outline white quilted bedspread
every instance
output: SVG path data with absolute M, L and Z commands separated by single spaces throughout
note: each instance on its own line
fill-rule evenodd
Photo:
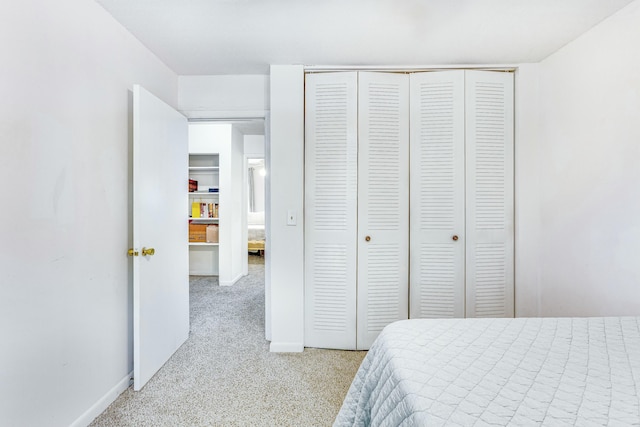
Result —
M 386 327 L 371 348 L 358 371 L 336 420 L 334 426 L 511 426 L 605 426 L 640 425 L 640 317 L 618 318 L 545 318 L 414 320 L 396 322 Z

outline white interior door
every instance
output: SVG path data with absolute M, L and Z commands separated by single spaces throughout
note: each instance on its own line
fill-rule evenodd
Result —
M 357 278 L 357 349 L 368 349 L 385 326 L 394 321 L 408 318 L 408 289 L 409 212 L 409 77 L 405 74 L 360 72 L 358 94 L 358 265 Z
M 305 308 L 305 346 L 312 347 L 347 349 L 356 349 L 356 289 L 357 223 L 357 72 L 313 74 L 306 76 L 305 89 Z
M 514 317 L 514 186 L 513 129 L 514 106 L 513 73 L 479 71 L 466 71 L 466 160 L 467 166 L 466 189 L 467 228 L 466 251 L 467 272 L 466 317 Z
M 188 337 L 189 329 L 188 240 L 188 224 L 185 211 L 188 201 L 188 136 L 187 121 L 185 117 L 141 87 L 135 84 L 133 96 L 133 131 L 133 248 L 139 255 L 133 257 L 134 295 L 134 390 L 140 390 Z M 150 249 L 154 250 L 153 254 L 146 252 Z
M 446 71 L 411 74 L 411 223 L 410 262 L 411 273 L 410 318 L 441 318 L 464 317 L 465 289 L 465 192 L 464 71 Z

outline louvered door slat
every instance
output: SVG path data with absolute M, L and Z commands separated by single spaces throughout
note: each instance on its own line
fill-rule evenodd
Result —
M 466 71 L 466 99 L 467 215 L 467 298 L 466 309 L 467 317 L 514 317 L 513 248 L 513 74 L 481 71 Z
M 329 73 L 306 76 L 305 92 L 305 317 L 305 346 L 314 347 L 350 349 L 356 349 L 356 276 L 357 150 L 357 73 Z
M 410 318 L 464 317 L 464 238 L 465 234 L 464 209 L 464 71 L 411 74 L 411 117 L 410 121 L 411 143 L 410 280 Z M 452 236 L 459 236 L 455 242 Z
M 383 327 L 394 321 L 408 318 L 408 186 L 409 182 L 408 159 L 408 76 L 400 74 L 360 72 L 359 77 L 359 124 L 358 183 L 358 278 L 357 349 L 368 349 Z M 370 235 L 370 242 L 364 239 Z

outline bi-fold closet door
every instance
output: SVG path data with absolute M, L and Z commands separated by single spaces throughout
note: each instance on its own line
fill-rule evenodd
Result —
M 408 318 L 409 184 L 409 80 L 406 74 L 349 72 L 306 75 L 305 159 L 305 346 L 350 349 L 368 349 L 383 327 L 396 320 Z
M 313 74 L 306 76 L 305 149 L 305 346 L 348 349 L 367 349 L 384 326 L 396 320 L 423 317 L 513 317 L 513 74 L 462 70 L 454 71 L 405 74 L 356 72 Z
M 513 125 L 513 73 L 459 70 L 443 72 L 411 74 L 411 137 L 410 318 L 489 317 L 514 317 L 514 290 Z

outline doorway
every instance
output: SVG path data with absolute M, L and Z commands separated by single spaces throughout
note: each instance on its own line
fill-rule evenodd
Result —
M 231 286 L 248 274 L 248 233 L 249 207 L 252 207 L 251 224 L 262 224 L 262 233 L 264 235 L 267 198 L 264 189 L 264 174 L 266 174 L 265 151 L 265 132 L 264 119 L 252 119 L 250 120 L 192 120 L 189 124 L 189 156 L 197 161 L 214 159 L 205 165 L 198 163 L 190 164 L 190 187 L 192 183 L 195 191 L 190 191 L 189 204 L 190 238 L 190 275 L 200 275 L 217 276 L 221 286 Z M 262 180 L 250 202 L 247 176 L 248 158 L 259 159 L 262 163 L 255 176 Z M 206 234 L 210 228 L 215 228 L 214 238 L 211 242 Z M 204 214 L 198 214 L 198 203 L 203 207 Z M 261 214 L 256 213 L 255 204 L 259 203 Z M 207 174 L 214 176 L 210 180 Z M 264 250 L 259 254 L 264 255 Z
M 195 265 L 202 253 L 208 253 L 206 261 L 214 263 L 216 268 L 210 269 L 206 278 L 196 270 L 190 270 L 191 279 L 198 275 L 198 280 L 207 280 L 211 285 L 234 286 L 242 284 L 248 280 L 265 283 L 265 252 L 264 243 L 266 239 L 268 208 L 268 196 L 265 190 L 265 181 L 268 167 L 265 156 L 265 119 L 204 120 L 190 120 L 189 127 L 189 154 L 215 156 L 217 164 L 215 185 L 205 188 L 198 188 L 198 192 L 214 200 L 214 217 L 197 222 L 214 222 L 218 241 L 207 245 L 190 243 L 190 264 Z M 249 249 L 249 237 L 253 240 L 262 241 L 262 247 Z M 255 179 L 251 179 L 252 187 L 249 187 L 249 161 L 255 169 Z M 265 284 L 264 292 L 266 301 L 267 288 Z M 209 191 L 214 191 L 215 195 L 205 194 Z

